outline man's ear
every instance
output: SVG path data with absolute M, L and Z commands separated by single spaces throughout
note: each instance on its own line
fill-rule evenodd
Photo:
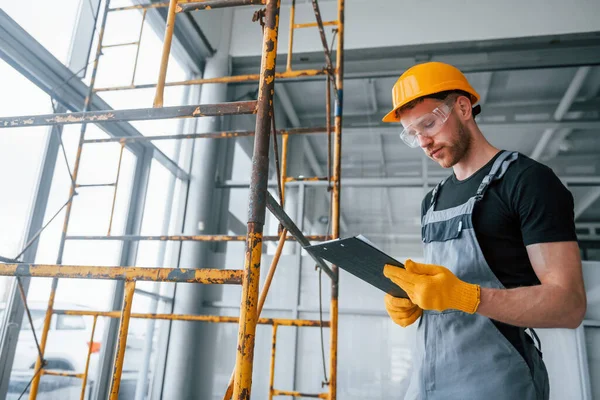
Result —
M 462 120 L 466 121 L 472 118 L 472 104 L 469 98 L 465 96 L 459 96 L 456 101 L 455 108 L 458 114 Z

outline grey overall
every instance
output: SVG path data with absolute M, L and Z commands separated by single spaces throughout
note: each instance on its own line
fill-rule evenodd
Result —
M 524 358 L 487 317 L 455 310 L 448 310 L 443 312 L 425 311 L 417 327 L 417 349 L 415 356 L 414 373 L 405 399 L 455 399 L 468 400 L 472 399 L 491 400 L 547 400 L 549 395 L 548 375 L 540 353 L 524 329 L 520 330 L 525 356 Z M 435 205 L 441 182 L 432 193 L 431 204 L 422 222 L 425 262 L 444 266 L 451 270 L 461 280 L 489 288 L 504 288 L 487 264 L 477 240 L 472 221 L 473 210 L 478 201 L 482 199 L 491 183 L 502 178 L 512 162 L 517 159 L 519 153 L 503 152 L 495 161 L 490 172 L 483 180 L 476 193 L 464 204 L 445 210 L 435 211 Z

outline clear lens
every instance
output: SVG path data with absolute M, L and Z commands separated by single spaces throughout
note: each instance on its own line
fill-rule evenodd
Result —
M 452 108 L 446 102 L 429 113 L 425 114 L 409 125 L 405 127 L 400 134 L 400 137 L 409 147 L 414 148 L 418 147 L 418 135 L 421 135 L 425 137 L 431 137 L 439 133 L 450 114 Z

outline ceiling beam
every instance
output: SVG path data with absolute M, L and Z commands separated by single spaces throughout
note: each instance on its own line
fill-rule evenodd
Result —
M 480 99 L 479 104 L 484 105 L 482 104 L 486 104 L 487 100 L 491 87 L 494 72 L 492 70 L 491 72 L 483 73 L 482 80 L 483 80 L 482 85 L 484 89 L 479 92 L 480 96 Z
M 576 220 L 591 206 L 600 198 L 600 187 L 594 187 L 589 190 L 575 205 L 574 210 L 574 219 Z
M 553 115 L 555 121 L 560 122 L 569 110 L 591 70 L 591 66 L 579 67 Z M 561 134 L 555 137 L 555 135 L 559 129 L 558 127 L 553 127 L 545 129 L 540 140 L 539 140 L 530 157 L 535 160 L 539 160 L 550 143 L 552 141 L 558 140 L 563 141 L 572 131 L 572 129 L 566 129 L 561 132 Z

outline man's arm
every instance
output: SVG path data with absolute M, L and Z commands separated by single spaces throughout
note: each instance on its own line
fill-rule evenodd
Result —
M 535 328 L 577 328 L 583 320 L 586 310 L 586 297 L 582 274 L 582 269 L 579 250 L 577 242 L 554 242 L 552 243 L 540 243 L 527 246 L 527 251 L 532 265 L 541 285 L 511 289 L 499 289 L 481 288 L 480 297 L 480 302 L 477 312 L 494 320 L 517 326 Z

